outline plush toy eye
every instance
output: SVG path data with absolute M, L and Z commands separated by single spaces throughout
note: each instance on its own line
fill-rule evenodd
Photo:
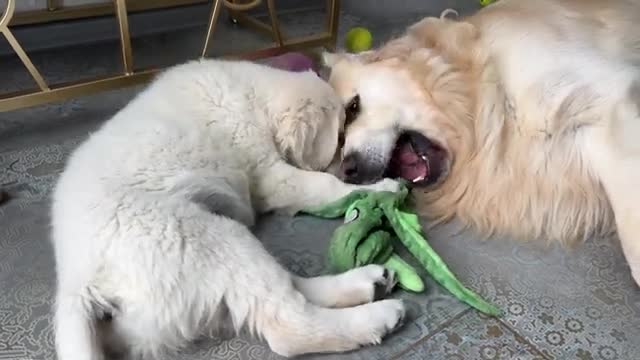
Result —
M 344 224 L 349 223 L 356 220 L 359 216 L 359 211 L 357 208 L 353 208 L 348 211 L 345 217 Z
M 346 107 L 345 110 L 346 116 L 345 125 L 348 125 L 356 119 L 360 112 L 360 99 L 359 95 L 355 95 L 349 102 Z

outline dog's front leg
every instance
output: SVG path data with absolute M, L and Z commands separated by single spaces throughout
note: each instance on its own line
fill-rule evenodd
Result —
M 617 232 L 620 239 L 623 251 L 635 282 L 640 286 L 640 153 L 634 158 L 623 158 L 611 159 L 610 163 L 603 166 L 608 168 L 601 176 L 613 210 L 617 227 Z
M 623 251 L 635 282 L 640 286 L 640 147 L 637 140 L 640 135 L 640 100 L 636 96 L 619 105 L 608 127 L 599 127 L 592 131 L 593 136 L 588 143 L 587 148 L 589 155 L 588 163 L 592 165 L 608 196 L 612 208 L 614 212 L 618 235 L 620 239 Z
M 617 162 L 611 163 L 607 167 L 611 167 L 612 173 L 605 173 L 601 175 L 603 180 L 604 185 L 614 212 L 618 235 L 620 239 L 623 251 L 635 282 L 640 286 L 640 192 L 639 188 L 640 184 L 640 159 L 635 161 L 621 159 Z M 617 166 L 617 170 L 613 169 Z
M 264 212 L 274 210 L 283 210 L 292 214 L 309 207 L 321 206 L 339 199 L 356 190 L 391 191 L 399 191 L 400 185 L 396 180 L 384 179 L 376 183 L 368 185 L 360 185 L 346 184 L 333 175 L 328 173 L 302 170 L 283 162 L 281 162 L 264 170 L 257 176 L 258 181 L 253 193 L 257 195 L 254 200 L 259 212 Z

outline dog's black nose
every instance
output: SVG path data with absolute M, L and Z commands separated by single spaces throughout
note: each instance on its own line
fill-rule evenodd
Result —
M 343 181 L 353 184 L 361 184 L 372 183 L 381 179 L 383 176 L 385 169 L 385 163 L 377 161 L 373 161 L 363 154 L 358 152 L 351 152 L 343 157 L 340 171 Z
M 345 182 L 350 183 L 358 183 L 359 177 L 359 155 L 356 153 L 352 153 L 345 156 L 342 161 L 341 168 L 341 173 L 343 178 Z

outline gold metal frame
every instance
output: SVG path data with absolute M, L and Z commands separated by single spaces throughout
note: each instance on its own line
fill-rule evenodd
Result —
M 110 2 L 64 7 L 61 0 L 47 0 L 47 10 L 33 10 L 16 13 L 11 22 L 12 26 L 37 24 L 68 20 L 114 15 L 114 3 Z M 190 5 L 207 3 L 210 0 L 132 0 L 127 3 L 127 9 L 129 13 Z
M 15 0 L 8 0 L 6 8 L 0 20 L 0 31 L 24 65 L 37 85 L 37 89 L 14 93 L 0 94 L 0 112 L 8 111 L 47 103 L 62 101 L 75 97 L 148 82 L 160 69 L 135 70 L 127 13 L 131 12 L 208 2 L 201 0 L 133 0 L 130 6 L 126 0 L 113 0 L 112 4 L 103 4 L 69 7 L 61 7 L 59 0 L 47 0 L 47 10 L 15 13 Z M 10 26 L 30 24 L 107 15 L 114 14 L 119 28 L 123 69 L 122 73 L 107 77 L 62 84 L 49 85 L 11 32 Z M 238 0 L 213 0 L 211 11 L 200 56 L 205 57 L 208 51 L 222 7 L 227 7 L 232 17 L 242 24 L 271 36 L 276 45 L 240 54 L 231 54 L 224 57 L 248 59 L 252 60 L 280 54 L 287 51 L 323 47 L 334 49 L 336 42 L 340 0 L 327 0 L 327 13 L 326 30 L 318 34 L 296 38 L 288 38 L 282 33 L 275 6 L 275 0 L 266 0 L 270 21 L 270 25 L 248 15 L 243 11 L 261 4 L 261 0 L 239 2 Z

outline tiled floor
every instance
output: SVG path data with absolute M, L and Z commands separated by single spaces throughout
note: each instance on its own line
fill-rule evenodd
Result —
M 616 239 L 592 239 L 572 251 L 511 242 L 507 239 L 479 240 L 472 231 L 460 231 L 454 223 L 429 231 L 430 241 L 465 283 L 502 307 L 506 311 L 502 319 L 487 318 L 462 305 L 430 280 L 424 294 L 396 293 L 409 304 L 409 322 L 381 345 L 346 354 L 302 357 L 306 359 L 567 359 L 640 359 L 640 291 L 633 283 Z M 67 155 L 87 134 L 127 102 L 138 89 L 126 89 L 74 100 L 65 103 L 0 114 L 0 184 L 5 184 L 15 199 L 0 208 L 0 359 L 53 359 L 52 346 L 53 339 L 50 309 L 54 287 L 54 267 L 48 236 L 48 195 Z M 257 225 L 256 232 L 270 250 L 293 271 L 305 275 L 323 273 L 326 241 L 337 223 L 308 217 L 288 218 L 273 214 Z M 65 80 L 79 73 L 94 74 L 110 72 L 118 68 L 117 44 L 98 44 L 90 47 L 38 54 L 36 62 L 50 79 Z M 194 57 L 204 29 L 193 29 L 158 37 L 135 40 L 136 50 L 144 64 L 166 64 Z M 230 340 L 204 339 L 185 350 L 180 359 L 277 359 L 260 341 L 243 336 Z M 434 1 L 420 13 L 405 11 L 406 16 L 390 20 L 370 14 L 365 18 L 354 1 L 346 1 L 341 30 L 343 34 L 350 26 L 366 24 L 379 42 L 400 31 L 412 20 L 428 13 L 434 14 L 449 6 L 461 8 L 465 1 Z M 30 83 L 26 73 L 20 72 L 16 59 L 0 58 L 0 91 L 19 88 Z M 302 32 L 321 26 L 319 13 L 287 18 L 289 31 Z M 217 44 L 221 45 L 250 46 L 262 40 L 241 30 L 227 27 L 220 34 L 234 39 Z

